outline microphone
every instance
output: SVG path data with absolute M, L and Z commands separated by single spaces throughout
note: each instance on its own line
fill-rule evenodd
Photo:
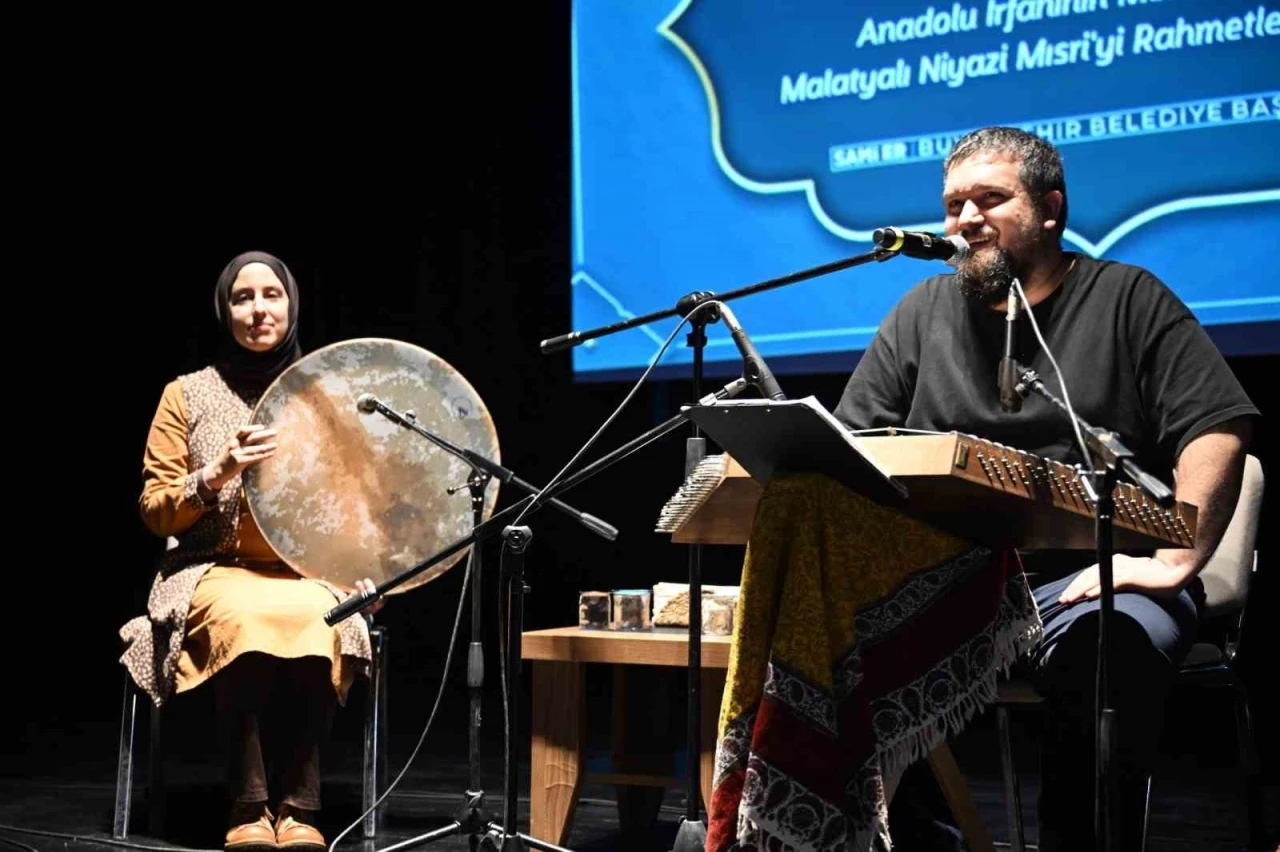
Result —
M 328 626 L 332 626 L 344 620 L 356 612 L 362 609 L 380 595 L 375 591 L 361 591 L 354 594 L 325 613 L 323 619 Z
M 764 361 L 748 337 L 734 314 L 727 305 L 720 303 L 719 309 L 724 322 L 731 334 L 744 361 L 744 377 L 747 382 L 755 386 L 765 398 L 783 401 L 786 397 Z
M 376 411 L 378 407 L 378 399 L 370 393 L 362 393 L 357 397 L 356 404 L 358 410 L 363 413 L 372 413 Z
M 1020 300 L 1012 285 L 1007 296 L 1006 324 L 1003 355 L 1000 361 L 998 371 L 998 386 L 1000 406 L 1006 412 L 1019 412 L 1022 404 L 1022 396 L 1017 390 L 1019 368 L 1014 354 L 1015 325 L 1019 310 Z
M 968 257 L 970 248 L 966 240 L 958 234 L 946 237 L 938 234 L 906 231 L 896 227 L 877 228 L 873 233 L 873 243 L 883 250 L 897 252 L 913 258 L 932 260 L 941 260 L 956 267 Z

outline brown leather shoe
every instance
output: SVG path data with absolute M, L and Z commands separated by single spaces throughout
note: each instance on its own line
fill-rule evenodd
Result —
M 327 844 L 320 832 L 312 826 L 296 819 L 288 806 L 282 806 L 280 815 L 275 824 L 275 849 L 293 852 L 324 852 Z
M 226 834 L 224 845 L 225 852 L 274 852 L 277 848 L 276 833 L 272 825 L 272 816 L 264 804 L 257 820 L 233 826 Z

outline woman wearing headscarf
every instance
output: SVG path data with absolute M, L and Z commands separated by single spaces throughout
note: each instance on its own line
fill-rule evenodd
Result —
M 214 289 L 214 310 L 223 333 L 215 363 L 167 384 L 152 422 L 144 454 L 141 516 L 152 533 L 178 541 L 164 556 L 148 600 L 148 614 L 132 620 L 120 630 L 126 646 L 122 659 L 136 683 L 160 707 L 171 695 L 211 683 L 228 752 L 231 811 L 224 849 L 234 852 L 324 849 L 324 839 L 314 825 L 320 802 L 319 746 L 327 735 L 335 704 L 344 701 L 356 673 L 366 673 L 371 655 L 367 624 L 358 617 L 329 628 L 321 616 L 346 594 L 323 581 L 303 579 L 286 566 L 268 544 L 247 507 L 241 483 L 242 471 L 273 457 L 276 432 L 249 422 L 255 405 L 272 381 L 299 358 L 297 283 L 283 262 L 268 253 L 250 252 L 235 257 L 223 270 Z M 268 780 L 275 780 L 280 796 L 272 814 Z M 364 579 L 356 586 L 365 590 L 373 585 Z

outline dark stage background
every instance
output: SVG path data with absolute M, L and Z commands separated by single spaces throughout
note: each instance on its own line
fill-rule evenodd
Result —
M 304 349 L 358 336 L 386 336 L 421 345 L 449 361 L 478 389 L 496 421 L 504 462 L 532 482 L 547 480 L 623 397 L 627 385 L 573 385 L 568 354 L 539 355 L 537 341 L 569 329 L 570 128 L 568 7 L 563 3 L 461 8 L 447 27 L 380 21 L 377 34 L 331 19 L 323 36 L 298 29 L 203 34 L 199 42 L 147 36 L 141 21 L 85 21 L 45 58 L 54 67 L 21 85 L 29 116 L 21 157 L 11 161 L 11 256 L 18 261 L 8 282 L 11 508 L 7 612 L 18 619 L 10 638 L 8 708 L 19 716 L 1 748 L 14 754 L 50 749 L 84 729 L 101 727 L 103 766 L 112 766 L 121 681 L 117 628 L 142 610 L 160 543 L 143 528 L 136 507 L 146 431 L 165 382 L 206 362 L 214 337 L 210 294 L 219 269 L 235 253 L 257 247 L 284 257 L 299 281 Z M 644 586 L 685 577 L 686 552 L 651 531 L 660 507 L 681 481 L 684 433 L 680 432 L 565 497 L 622 528 L 612 545 L 545 510 L 533 520 L 527 624 L 534 629 L 573 622 L 578 590 Z M 437 581 L 392 600 L 380 617 L 392 636 L 393 730 L 397 737 L 416 737 L 437 683 L 462 576 L 459 566 Z M 688 382 L 674 381 L 647 386 L 600 443 L 601 453 L 665 418 L 691 397 Z M 1277 602 L 1273 482 L 1255 599 L 1254 652 L 1261 652 L 1263 621 Z M 1235 358 L 1230 364 L 1266 415 L 1277 414 L 1270 390 L 1280 358 Z M 464 729 L 462 670 L 454 668 L 434 748 L 465 753 L 465 741 L 443 735 Z M 836 404 L 845 375 L 783 376 L 784 390 Z M 741 550 L 708 549 L 705 581 L 736 583 Z M 1258 707 L 1269 778 L 1280 777 L 1274 704 Z M 494 672 L 496 617 L 492 574 L 486 588 L 486 633 Z M 1275 430 L 1267 424 L 1253 450 L 1276 472 Z M 489 738 L 498 737 L 498 684 L 490 677 Z M 1253 672 L 1275 671 L 1270 653 L 1253 657 Z

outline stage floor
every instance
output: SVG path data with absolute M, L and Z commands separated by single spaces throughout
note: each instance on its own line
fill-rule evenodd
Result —
M 0 766 L 0 840 L 5 847 L 103 852 L 122 847 L 109 839 L 114 792 L 114 725 L 103 722 L 25 742 L 8 742 Z M 1154 789 L 1149 851 L 1223 852 L 1245 848 L 1246 823 L 1239 777 L 1226 754 L 1191 752 L 1166 757 Z M 345 840 L 340 848 L 382 849 L 447 824 L 459 804 L 467 776 L 465 731 L 443 731 L 429 739 L 430 755 L 420 756 L 392 797 L 384 827 L 376 841 Z M 224 830 L 220 765 L 211 755 L 187 748 L 165 762 L 169 791 L 167 822 L 162 838 L 145 832 L 144 791 L 138 791 L 129 843 L 152 848 L 219 848 Z M 656 824 L 648 831 L 621 829 L 614 787 L 588 781 L 566 845 L 575 850 L 669 850 L 683 811 L 683 789 L 667 790 Z M 952 747 L 993 839 L 1002 844 L 1008 840 L 993 716 L 990 712 L 971 723 L 970 727 Z M 359 815 L 359 740 L 340 729 L 327 754 L 321 830 L 329 840 Z M 1038 784 L 1034 747 L 1028 723 L 1015 718 L 1015 743 L 1022 780 L 1028 840 L 1035 843 L 1034 803 Z M 493 816 L 500 819 L 502 775 L 500 731 L 488 731 L 485 744 L 484 784 Z M 416 740 L 416 733 L 392 741 L 391 772 L 398 773 Z M 520 778 L 522 829 L 527 828 L 528 749 L 526 744 Z M 467 838 L 455 837 L 418 848 L 466 850 Z M 1277 813 L 1280 791 L 1273 787 L 1266 790 L 1270 813 Z M 17 832 L 15 827 L 48 834 Z

